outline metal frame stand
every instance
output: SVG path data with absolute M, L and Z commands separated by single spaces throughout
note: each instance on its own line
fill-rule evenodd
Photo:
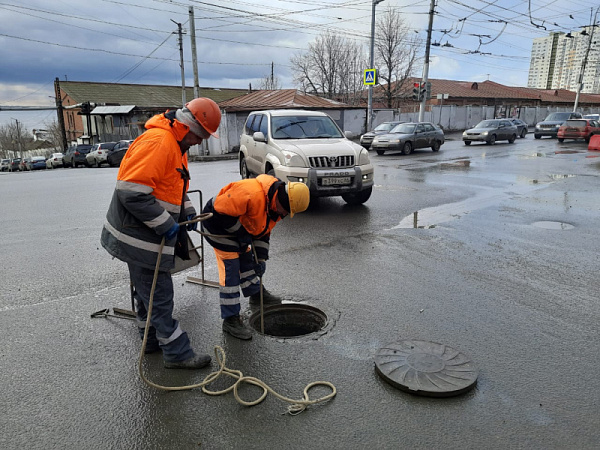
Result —
M 205 279 L 204 262 L 205 258 L 204 249 L 204 236 L 200 233 L 201 238 L 201 242 L 199 246 L 194 247 L 194 251 L 200 249 L 200 258 L 201 274 L 201 278 L 196 277 L 192 276 L 187 276 L 186 281 L 191 283 L 198 284 L 210 287 L 219 288 L 219 283 L 214 281 L 207 280 Z M 190 190 L 187 194 L 195 193 L 199 193 L 199 198 L 200 210 L 202 209 L 203 203 L 203 199 L 201 190 Z

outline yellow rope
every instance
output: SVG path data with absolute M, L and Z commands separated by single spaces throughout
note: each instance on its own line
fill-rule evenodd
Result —
M 220 369 L 211 373 L 200 383 L 182 386 L 165 386 L 157 384 L 147 379 L 143 371 L 142 363 L 144 358 L 151 318 L 154 294 L 159 271 L 160 263 L 165 241 L 163 236 L 158 254 L 149 301 L 145 331 L 138 361 L 138 371 L 141 378 L 147 385 L 165 391 L 174 391 L 189 390 L 200 387 L 205 394 L 216 396 L 225 394 L 233 390 L 235 399 L 244 406 L 253 406 L 262 402 L 269 392 L 281 400 L 291 404 L 288 408 L 288 413 L 292 415 L 298 414 L 305 410 L 307 406 L 327 401 L 335 396 L 337 391 L 332 383 L 325 381 L 318 381 L 308 384 L 303 391 L 303 399 L 299 400 L 286 397 L 276 392 L 265 383 L 254 377 L 244 376 L 241 371 L 225 367 L 226 357 L 224 350 L 219 346 L 214 346 L 215 357 Z M 243 382 L 263 388 L 263 392 L 255 401 L 246 401 L 240 398 L 238 394 L 239 387 Z M 218 391 L 210 391 L 205 387 L 218 379 L 222 374 L 238 380 L 228 388 Z M 313 400 L 309 398 L 309 389 L 320 385 L 330 387 L 332 393 Z M 203 216 L 198 220 L 204 220 L 209 217 Z M 179 224 L 183 225 L 192 221 Z

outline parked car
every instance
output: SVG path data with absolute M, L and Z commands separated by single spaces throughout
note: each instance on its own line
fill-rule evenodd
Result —
M 32 159 L 28 157 L 23 159 L 19 162 L 19 171 L 27 171 L 28 169 L 27 163 Z
M 92 145 L 87 144 L 77 144 L 69 147 L 63 157 L 63 161 L 64 167 L 78 167 L 79 165 L 83 165 L 87 166 L 86 154 L 90 152 Z
M 42 156 L 35 156 L 28 159 L 30 160 L 26 162 L 27 170 L 33 171 L 31 170 L 38 170 L 42 169 L 45 170 L 46 168 L 46 158 Z
M 587 142 L 589 142 L 591 137 L 596 134 L 600 134 L 600 124 L 597 120 L 581 119 L 572 119 L 566 121 L 559 129 L 557 133 L 558 142 L 564 142 L 565 139 L 583 139 Z
M 98 143 L 93 145 L 90 151 L 86 156 L 86 159 L 88 166 L 99 167 L 104 163 L 108 164 L 107 161 L 107 157 L 110 150 L 114 148 L 117 142 L 105 142 L 103 143 Z
M 63 154 L 59 152 L 60 153 L 53 153 L 46 161 L 46 167 L 50 169 L 53 169 L 57 167 L 63 167 Z
M 330 116 L 322 112 L 302 110 L 268 110 L 252 112 L 248 116 L 240 140 L 239 165 L 241 177 L 246 178 L 260 174 L 273 174 L 284 181 L 302 182 L 307 184 L 312 197 L 341 196 L 348 204 L 362 204 L 368 200 L 372 191 L 374 179 L 374 169 L 369 158 L 368 150 L 348 139 L 351 133 L 343 133 Z
M 124 156 L 127 150 L 133 141 L 134 140 L 120 140 L 108 153 L 107 158 L 107 162 L 110 167 L 119 167 Z
M 474 141 L 479 141 L 484 142 L 489 145 L 494 145 L 499 140 L 507 140 L 510 144 L 514 143 L 517 137 L 517 128 L 512 122 L 507 119 L 488 119 L 480 122 L 473 128 L 463 131 L 462 139 L 466 145 L 470 145 Z
M 522 138 L 526 138 L 525 137 L 528 131 L 528 127 L 527 123 L 521 120 L 516 118 L 511 118 L 513 119 L 509 119 L 516 127 L 517 125 L 517 133 L 518 137 Z
M 21 160 L 21 158 L 12 158 L 9 167 L 9 172 L 13 172 L 21 170 L 19 168 Z
M 415 149 L 426 148 L 430 147 L 435 152 L 439 151 L 440 147 L 445 141 L 444 131 L 429 122 L 421 122 L 419 123 L 402 123 L 391 129 L 388 133 L 375 136 L 372 143 L 372 148 L 376 151 L 378 155 L 382 155 L 387 151 L 402 151 L 403 154 L 408 155 Z
M 9 170 L 10 163 L 10 159 L 2 159 L 0 163 L 0 171 L 4 172 Z
M 582 117 L 581 113 L 571 112 L 555 112 L 547 116 L 543 121 L 536 124 L 534 134 L 535 139 L 539 139 L 543 136 L 549 136 L 555 138 L 560 127 L 564 122 L 570 119 L 581 119 Z
M 595 120 L 599 122 L 600 122 L 600 114 L 590 114 L 582 116 L 584 117 L 582 118 L 586 119 Z
M 375 136 L 387 133 L 393 128 L 399 124 L 404 122 L 400 121 L 391 121 L 387 122 L 384 122 L 375 127 L 374 129 L 360 136 L 360 143 L 365 149 L 370 149 L 373 140 Z

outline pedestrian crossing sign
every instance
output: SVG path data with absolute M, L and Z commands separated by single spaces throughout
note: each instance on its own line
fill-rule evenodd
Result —
M 366 85 L 375 85 L 376 83 L 376 69 L 365 69 L 364 72 L 364 77 L 363 84 Z

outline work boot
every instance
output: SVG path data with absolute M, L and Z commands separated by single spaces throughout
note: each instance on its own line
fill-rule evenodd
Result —
M 224 318 L 222 327 L 224 331 L 237 338 L 244 340 L 248 340 L 252 338 L 252 334 L 250 329 L 245 325 L 242 319 L 239 315 Z
M 282 303 L 281 297 L 271 294 L 267 289 L 263 287 L 263 305 L 273 305 Z M 260 306 L 260 290 L 258 293 L 254 294 L 249 297 L 249 302 L 250 306 Z
M 144 354 L 152 354 L 161 351 L 158 341 L 154 342 L 147 342 L 146 345 Z
M 199 355 L 195 355 L 192 357 L 182 361 L 175 361 L 171 362 L 167 361 L 164 361 L 164 367 L 170 369 L 200 369 L 208 365 L 211 361 L 211 356 L 204 354 Z

